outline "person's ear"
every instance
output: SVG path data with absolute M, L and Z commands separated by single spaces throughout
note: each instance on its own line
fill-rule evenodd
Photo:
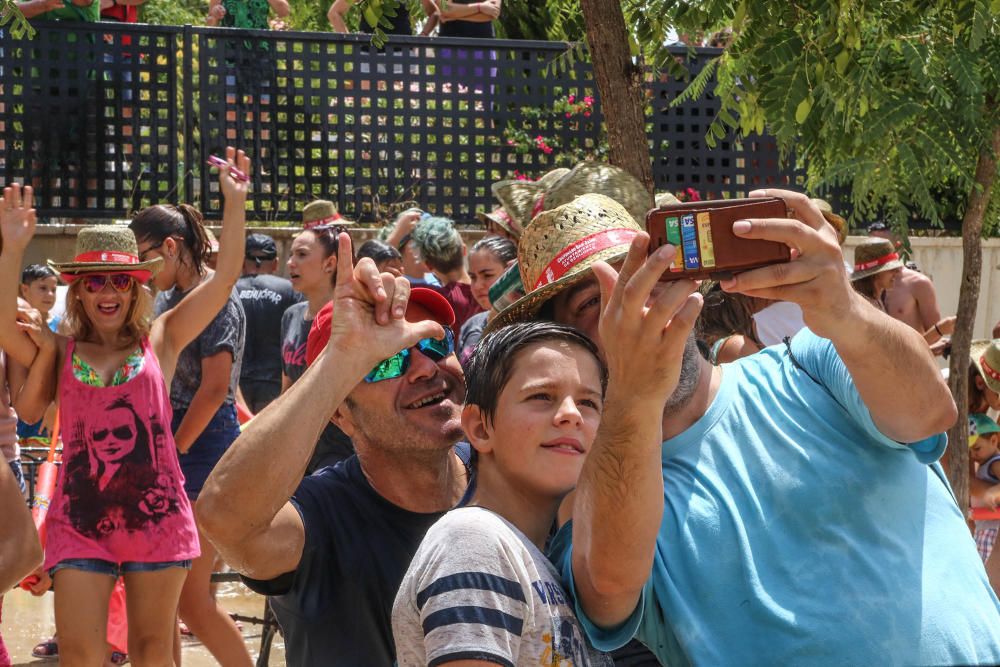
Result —
M 978 390 L 982 392 L 986 387 L 985 381 L 981 375 L 977 373 L 974 379 L 975 385 Z
M 19 287 L 19 292 L 21 297 L 25 299 L 27 299 L 27 295 L 29 287 L 27 284 L 20 284 Z
M 477 452 L 483 454 L 491 452 L 493 447 L 492 436 L 492 429 L 487 425 L 485 417 L 479 406 L 473 405 L 465 405 L 462 411 L 461 420 L 464 432 L 470 443 Z
M 357 430 L 349 408 L 345 400 L 335 411 L 329 420 L 348 436 L 353 439 Z
M 176 239 L 173 237 L 168 237 L 164 240 L 163 247 L 164 253 L 168 259 L 175 259 L 179 253 L 179 248 Z
M 334 274 L 337 269 L 337 255 L 338 254 L 334 253 L 324 261 L 324 272 L 328 274 Z

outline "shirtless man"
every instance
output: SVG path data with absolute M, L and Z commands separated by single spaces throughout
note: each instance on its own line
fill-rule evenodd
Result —
M 908 268 L 903 268 L 901 273 L 891 288 L 885 292 L 884 303 L 887 312 L 893 317 L 907 324 L 922 334 L 935 326 L 942 319 L 933 283 L 927 276 L 918 271 Z M 898 249 L 899 244 L 891 230 L 883 223 L 873 223 L 868 229 L 869 236 L 884 238 L 893 242 Z

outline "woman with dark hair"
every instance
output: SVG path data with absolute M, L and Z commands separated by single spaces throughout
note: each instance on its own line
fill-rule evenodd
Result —
M 458 344 L 459 358 L 463 365 L 470 358 L 476 347 L 490 318 L 495 314 L 489 299 L 489 289 L 499 278 L 517 259 L 517 246 L 507 238 L 496 236 L 489 236 L 479 240 L 473 247 L 468 257 L 471 294 L 484 311 L 469 318 L 461 327 Z
M 880 238 L 869 238 L 855 249 L 855 265 L 851 275 L 852 287 L 877 308 L 885 312 L 884 297 L 886 291 L 891 288 L 902 271 L 904 264 L 890 241 Z
M 302 231 L 293 240 L 287 265 L 289 277 L 295 290 L 303 294 L 305 300 L 288 308 L 283 315 L 281 329 L 282 351 L 282 394 L 301 376 L 306 367 L 305 352 L 308 333 L 313 320 L 321 308 L 332 299 L 337 267 L 338 234 L 346 229 L 338 225 L 324 224 Z
M 173 416 L 171 426 L 185 479 L 184 488 L 190 502 L 196 500 L 208 475 L 239 433 L 235 399 L 246 334 L 246 318 L 236 290 L 230 287 L 228 299 L 214 311 L 214 318 L 195 339 L 180 352 L 170 393 Z M 154 305 L 158 318 L 176 309 L 200 285 L 214 274 L 205 264 L 211 252 L 211 243 L 200 214 L 194 207 L 159 205 L 144 209 L 134 216 L 130 226 L 136 237 L 142 259 L 161 257 L 164 267 L 152 280 L 160 292 Z M 236 624 L 216 602 L 210 587 L 216 554 L 209 541 L 202 539 L 201 555 L 195 559 L 182 591 L 179 606 L 179 616 L 219 662 L 225 665 L 251 664 L 251 659 Z
M 366 257 L 371 258 L 380 272 L 387 272 L 392 274 L 397 277 L 403 277 L 403 270 L 402 255 L 394 248 L 385 242 L 375 239 L 370 239 L 361 245 L 356 254 L 356 261 Z
M 159 257 L 141 257 L 133 231 L 110 224 L 80 230 L 74 261 L 50 264 L 70 285 L 67 300 L 67 338 L 37 326 L 26 339 L 18 322 L 14 297 L 22 255 L 34 233 L 35 221 L 31 188 L 7 187 L 0 202 L 0 228 L 4 242 L 0 262 L 0 283 L 7 298 L 0 299 L 0 347 L 38 348 L 27 382 L 38 381 L 49 402 L 58 394 L 64 434 L 64 463 L 48 515 L 45 569 L 53 577 L 60 658 L 63 664 L 95 665 L 104 660 L 108 602 L 117 577 L 123 576 L 127 590 L 130 656 L 134 664 L 170 664 L 176 625 L 176 609 L 191 560 L 199 556 L 199 542 L 190 501 L 182 490 L 182 478 L 174 438 L 166 424 L 171 412 L 166 389 L 172 382 L 179 354 L 205 327 L 230 294 L 241 270 L 247 183 L 230 176 L 230 166 L 249 174 L 250 161 L 230 147 L 219 180 L 225 203 L 219 271 L 199 284 L 175 310 L 152 322 L 152 301 L 143 284 L 152 278 L 165 262 Z M 34 373 L 40 363 L 48 373 Z M 107 411 L 94 406 L 115 406 Z

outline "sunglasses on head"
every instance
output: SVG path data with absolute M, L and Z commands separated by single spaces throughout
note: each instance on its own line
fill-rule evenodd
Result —
M 90 293 L 97 293 L 102 291 L 109 281 L 116 292 L 125 292 L 130 290 L 133 284 L 133 277 L 127 274 L 117 273 L 115 274 L 89 274 L 82 277 L 81 280 L 86 291 Z
M 420 340 L 413 348 L 405 349 L 378 364 L 364 379 L 365 382 L 371 383 L 398 378 L 404 375 L 409 368 L 412 349 L 416 349 L 436 363 L 455 352 L 454 336 L 450 328 L 445 327 L 445 338 L 441 340 L 430 338 Z

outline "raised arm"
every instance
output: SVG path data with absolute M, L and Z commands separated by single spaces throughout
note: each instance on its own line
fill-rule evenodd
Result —
M 163 369 L 166 382 L 170 383 L 178 354 L 196 338 L 215 317 L 228 299 L 242 270 L 245 244 L 245 213 L 246 199 L 249 183 L 240 181 L 230 174 L 228 167 L 220 169 L 220 186 L 224 201 L 221 237 L 219 241 L 220 248 L 216 271 L 211 276 L 196 287 L 172 309 L 163 314 L 154 322 L 151 338 L 158 358 Z M 250 177 L 250 160 L 243 152 L 227 147 L 226 152 L 229 165 L 235 167 Z
M 27 368 L 31 366 L 38 349 L 18 327 L 18 306 L 17 297 L 23 253 L 35 233 L 36 215 L 33 205 L 33 192 L 30 186 L 23 188 L 16 183 L 4 188 L 0 204 L 0 298 L 0 349 L 5 350 L 8 356 Z
M 926 343 L 920 333 L 872 306 L 851 287 L 834 230 L 808 198 L 800 193 L 771 189 L 752 192 L 750 196 L 776 196 L 784 199 L 794 219 L 759 219 L 735 222 L 733 230 L 738 236 L 782 242 L 794 249 L 794 261 L 745 272 L 721 284 L 726 291 L 737 291 L 752 296 L 799 303 L 806 324 L 817 335 L 830 339 L 851 375 L 853 381 L 875 424 L 885 436 L 902 443 L 915 442 L 946 430 L 954 423 L 957 415 L 954 402 Z
M 296 569 L 306 539 L 301 519 L 289 500 L 302 478 L 321 432 L 350 391 L 380 361 L 428 336 L 442 336 L 441 326 L 430 322 L 412 324 L 403 319 L 410 288 L 407 280 L 379 274 L 374 264 L 368 257 L 352 268 L 352 245 L 347 233 L 339 236 L 337 283 L 334 295 L 332 334 L 326 348 L 295 384 L 254 418 L 212 471 L 195 506 L 203 530 L 229 564 L 251 578 L 267 580 Z
M 19 309 L 18 327 L 28 335 L 39 351 L 29 369 L 12 359 L 7 360 L 8 382 L 13 406 L 20 419 L 28 423 L 34 423 L 42 419 L 55 398 L 59 346 L 55 335 L 50 330 L 38 311 L 29 307 Z
M 694 281 L 674 281 L 651 298 L 653 288 L 674 257 L 674 248 L 667 245 L 646 259 L 649 237 L 641 233 L 633 242 L 620 275 L 604 262 L 596 264 L 593 270 L 601 285 L 602 307 L 599 331 L 610 375 L 605 406 L 595 443 L 585 462 L 576 490 L 573 509 L 572 566 L 578 601 L 592 622 L 607 629 L 623 623 L 635 609 L 652 567 L 657 536 L 663 511 L 663 482 L 661 460 L 663 407 L 678 381 L 686 343 L 702 305 Z

